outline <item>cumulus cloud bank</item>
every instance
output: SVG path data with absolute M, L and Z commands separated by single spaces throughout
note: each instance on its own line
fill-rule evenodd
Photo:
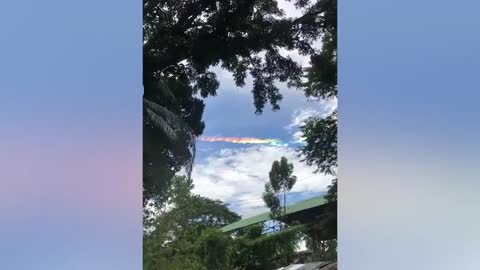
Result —
M 230 204 L 232 209 L 243 216 L 247 217 L 267 210 L 261 198 L 273 161 L 279 160 L 281 156 L 285 156 L 288 160 L 294 164 L 294 175 L 296 175 L 298 180 L 291 192 L 307 195 L 314 192 L 323 192 L 327 190 L 327 186 L 331 183 L 331 177 L 320 174 L 313 174 L 314 168 L 307 165 L 301 161 L 294 149 L 271 146 L 253 146 L 251 147 L 232 149 L 224 149 L 217 152 L 207 158 L 196 164 L 193 171 L 194 189 L 194 193 L 214 199 L 218 199 Z
M 309 107 L 296 110 L 293 112 L 290 123 L 285 127 L 290 134 L 292 134 L 292 137 L 295 142 L 303 142 L 303 134 L 300 130 L 300 127 L 304 125 L 309 118 L 313 117 L 317 117 L 324 118 L 330 115 L 337 107 L 337 99 L 327 99 L 325 100 L 318 100 L 319 105 L 315 108 Z

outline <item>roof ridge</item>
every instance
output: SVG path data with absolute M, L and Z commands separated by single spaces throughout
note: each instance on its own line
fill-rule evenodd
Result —
M 235 230 L 236 229 L 256 224 L 270 220 L 270 212 L 265 212 L 246 218 L 242 219 L 233 223 L 227 225 L 222 228 L 222 231 L 226 232 Z M 312 208 L 326 203 L 323 195 L 319 195 L 314 197 L 297 202 L 287 206 L 287 215 L 300 211 Z M 305 205 L 309 202 L 315 200 L 321 200 L 319 203 L 311 205 Z M 300 204 L 300 208 L 295 210 L 296 207 L 299 207 Z

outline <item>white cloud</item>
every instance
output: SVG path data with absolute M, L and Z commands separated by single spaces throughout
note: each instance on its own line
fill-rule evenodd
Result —
M 303 133 L 298 129 L 303 125 L 304 125 L 307 120 L 312 117 L 319 117 L 323 118 L 329 116 L 337 107 L 337 99 L 322 99 L 318 101 L 319 105 L 315 108 L 310 107 L 299 109 L 294 111 L 292 115 L 291 122 L 285 127 L 292 135 L 293 140 L 297 142 L 303 141 L 302 137 Z
M 285 11 L 285 15 L 288 17 L 292 17 L 295 18 L 301 16 L 302 14 L 301 10 L 297 9 L 294 4 L 293 1 L 279 0 L 278 3 L 279 8 L 283 9 Z
M 289 161 L 294 164 L 294 175 L 296 175 L 298 180 L 291 192 L 305 193 L 326 191 L 327 187 L 331 182 L 331 177 L 319 174 L 313 174 L 314 168 L 308 166 L 301 161 L 294 149 L 285 147 L 265 146 L 252 146 L 252 147 L 233 149 L 224 149 L 217 152 L 195 165 L 193 173 L 194 186 L 194 193 L 214 199 L 218 199 L 231 204 L 233 210 L 245 217 L 267 210 L 266 209 L 261 198 L 268 175 L 273 161 L 279 160 L 281 156 L 287 157 Z
M 284 57 L 289 57 L 295 62 L 304 68 L 309 67 L 310 65 L 310 56 L 308 55 L 301 55 L 297 49 L 291 50 L 287 50 L 282 48 L 282 49 L 279 50 L 280 55 L 281 55 Z
M 314 117 L 320 116 L 321 114 L 318 110 L 311 108 L 302 108 L 304 109 L 295 110 L 292 115 L 292 118 L 290 124 L 286 126 L 286 129 L 291 130 L 299 127 L 303 125 L 309 118 Z

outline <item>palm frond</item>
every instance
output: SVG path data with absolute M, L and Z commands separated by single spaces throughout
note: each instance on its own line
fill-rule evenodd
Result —
M 180 117 L 165 107 L 144 97 L 143 101 L 144 105 L 144 116 L 149 123 L 169 140 L 167 148 L 174 157 L 182 161 L 181 163 L 186 175 L 190 178 L 194 163 L 195 155 L 195 136 L 189 125 Z
M 143 100 L 146 109 L 150 110 L 153 114 L 163 119 L 163 121 L 169 125 L 175 130 L 179 130 L 188 129 L 188 125 L 178 116 L 174 113 L 165 107 L 158 104 L 145 98 Z M 153 120 L 155 117 L 150 116 L 149 119 Z
M 155 125 L 155 127 L 160 128 L 165 135 L 172 141 L 174 141 L 178 139 L 176 132 L 164 118 L 163 118 L 157 114 L 151 109 L 147 107 L 145 109 L 146 114 L 148 117 L 149 121 Z

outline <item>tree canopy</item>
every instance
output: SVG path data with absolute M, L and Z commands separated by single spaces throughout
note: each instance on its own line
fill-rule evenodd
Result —
M 256 113 L 261 113 L 269 102 L 273 110 L 278 110 L 282 96 L 276 82 L 285 82 L 290 86 L 304 88 L 306 95 L 321 98 L 336 96 L 336 0 L 291 0 L 302 15 L 296 18 L 287 17 L 276 0 L 247 0 L 231 1 L 209 0 L 144 0 L 144 38 L 143 55 L 144 111 L 144 202 L 164 200 L 173 175 L 183 170 L 189 175 L 195 155 L 195 137 L 201 135 L 205 126 L 202 118 L 204 107 L 203 98 L 215 95 L 220 83 L 212 67 L 219 66 L 232 73 L 237 86 L 244 86 L 247 75 L 253 78 L 252 94 Z M 311 58 L 311 67 L 305 71 L 301 66 L 283 52 L 293 50 Z M 324 43 L 320 49 L 312 45 L 319 39 Z
M 287 157 L 281 157 L 280 161 L 275 161 L 272 163 L 272 167 L 269 173 L 269 182 L 265 186 L 265 191 L 263 195 L 263 199 L 267 206 L 271 211 L 271 215 L 274 219 L 278 218 L 281 214 L 279 195 L 281 193 L 283 193 L 283 214 L 286 214 L 286 193 L 291 190 L 293 186 L 296 182 L 296 176 L 292 175 L 294 167 L 292 163 L 288 163 Z
M 265 235 L 262 234 L 262 227 L 258 224 L 244 229 L 237 236 L 232 244 L 230 259 L 231 269 L 246 270 L 274 270 L 292 263 L 296 249 L 301 238 L 301 228 L 295 227 L 291 227 L 275 234 Z
M 188 176 L 191 172 L 195 153 L 195 137 L 203 133 L 204 125 L 202 118 L 204 107 L 203 101 L 193 96 L 192 89 L 184 82 L 173 79 L 168 79 L 156 82 L 156 91 L 146 86 L 144 91 L 143 144 L 143 189 L 144 207 L 148 201 L 160 204 L 165 201 L 171 184 L 171 178 L 183 168 Z
M 337 113 L 335 110 L 332 114 L 324 118 L 314 117 L 308 119 L 305 125 L 301 127 L 305 141 L 305 146 L 303 146 L 301 150 L 304 157 L 304 161 L 309 165 L 313 165 L 317 167 L 317 172 L 320 172 L 333 175 L 335 174 L 335 170 L 338 164 L 337 161 Z
M 170 197 L 171 208 L 167 211 L 160 213 L 151 223 L 152 227 L 144 233 L 143 249 L 144 263 L 144 270 L 228 270 L 232 269 L 243 270 L 273 270 L 292 262 L 295 250 L 301 237 L 301 228 L 292 227 L 273 235 L 262 235 L 262 227 L 257 225 L 240 230 L 234 238 L 218 229 L 241 218 L 235 213 L 230 211 L 223 203 L 190 193 L 193 187 L 191 180 L 186 177 L 174 177 Z
M 337 0 L 324 1 L 324 27 L 322 33 L 322 47 L 320 51 L 311 55 L 311 65 L 307 70 L 306 82 L 303 83 L 305 96 L 319 99 L 332 98 L 337 98 L 338 93 L 337 86 Z M 301 148 L 301 152 L 304 156 L 307 164 L 317 166 L 317 172 L 320 172 L 334 175 L 337 164 L 337 109 L 331 115 L 324 118 L 316 117 L 310 118 L 301 129 L 304 135 L 305 141 L 305 146 Z
M 253 90 L 254 104 L 258 114 L 263 111 L 265 105 L 269 100 L 274 110 L 279 108 L 278 102 L 283 98 L 274 82 L 287 82 L 291 85 L 301 85 L 302 67 L 289 57 L 282 54 L 282 50 L 295 50 L 304 55 L 318 55 L 312 45 L 336 20 L 329 11 L 329 6 L 337 4 L 330 0 L 297 0 L 293 2 L 303 15 L 297 18 L 286 17 L 284 11 L 280 9 L 276 0 L 250 0 L 228 1 L 196 0 L 144 0 L 144 83 L 146 87 L 152 87 L 158 79 L 163 77 L 188 78 L 192 89 L 203 97 L 215 94 L 219 84 L 215 74 L 208 69 L 218 64 L 232 73 L 238 86 L 244 86 L 247 75 L 251 75 L 254 80 Z
M 307 76 L 308 80 L 305 86 L 305 93 L 308 97 L 321 98 L 337 98 L 337 27 L 337 0 L 329 1 L 326 7 L 326 15 L 329 19 L 322 38 L 323 43 L 321 52 L 311 57 L 311 66 L 308 70 Z M 314 117 L 306 121 L 306 123 L 301 129 L 304 135 L 305 140 L 305 144 L 300 150 L 306 163 L 317 167 L 317 172 L 325 173 L 331 175 L 336 176 L 336 169 L 338 165 L 337 146 L 338 137 L 337 110 L 336 108 L 332 114 L 324 118 Z M 322 221 L 311 228 L 312 235 L 321 237 L 328 235 L 336 237 L 337 233 L 337 199 L 338 179 L 334 178 L 329 188 L 326 198 L 329 203 L 323 216 Z M 327 243 L 326 251 L 327 250 L 332 250 L 331 244 L 335 245 L 336 250 L 336 239 Z M 314 246 L 313 250 L 324 250 L 325 252 L 325 247 Z M 327 251 L 327 256 L 333 256 L 331 252 Z M 316 243 L 325 244 L 318 241 Z
M 239 220 L 240 216 L 229 210 L 227 206 L 221 202 L 196 195 L 191 193 L 193 186 L 190 179 L 186 177 L 174 177 L 171 199 L 171 209 L 161 213 L 150 222 L 151 227 L 147 228 L 144 234 L 144 270 L 183 270 L 224 269 L 216 266 L 224 264 L 223 259 L 219 257 L 222 251 L 221 245 L 227 245 L 229 237 L 216 229 L 220 228 L 232 222 Z M 215 266 L 211 268 L 203 268 L 206 266 Z M 215 245 L 210 246 L 213 242 Z

